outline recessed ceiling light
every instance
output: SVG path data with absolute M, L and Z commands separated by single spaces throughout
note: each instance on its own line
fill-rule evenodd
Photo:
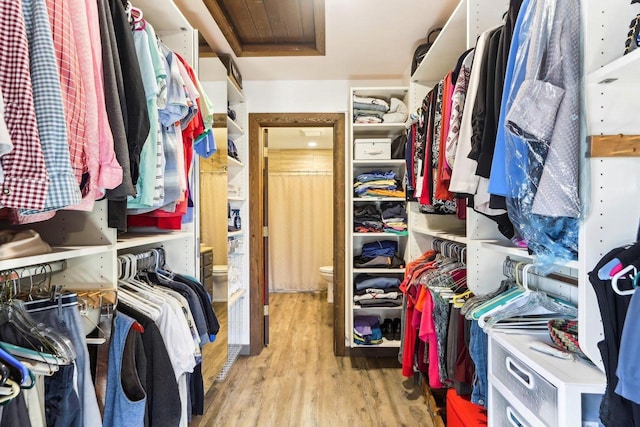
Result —
M 317 146 L 317 142 L 311 141 L 312 142 L 308 142 L 308 146 L 311 147 L 315 147 Z

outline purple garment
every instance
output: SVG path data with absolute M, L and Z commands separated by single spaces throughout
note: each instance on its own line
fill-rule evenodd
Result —
M 378 322 L 378 316 L 354 316 L 354 328 L 356 332 L 362 336 L 371 335 L 372 333 L 372 329 Z

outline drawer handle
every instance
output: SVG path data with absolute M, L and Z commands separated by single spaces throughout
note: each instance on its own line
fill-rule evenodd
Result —
M 384 152 L 381 150 L 369 150 L 371 151 L 366 151 L 366 154 L 374 155 L 381 154 Z
M 525 423 L 524 425 L 518 418 L 516 414 L 513 409 L 509 406 L 507 406 L 506 409 L 507 419 L 510 424 L 511 425 L 515 427 L 525 427 Z
M 534 389 L 534 379 L 532 375 L 528 373 L 511 358 L 507 356 L 505 359 L 507 371 L 526 387 L 529 389 Z

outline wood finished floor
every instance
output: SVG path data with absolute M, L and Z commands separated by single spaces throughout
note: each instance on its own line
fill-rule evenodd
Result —
M 220 324 L 220 329 L 214 342 L 206 345 L 202 350 L 203 356 L 202 371 L 203 375 L 204 389 L 209 390 L 213 385 L 219 372 L 221 371 L 227 359 L 227 346 L 228 342 L 227 335 L 227 302 L 214 302 L 213 306 L 216 316 Z
M 271 320 L 271 343 L 259 356 L 239 358 L 223 383 L 214 383 L 206 396 L 205 414 L 192 420 L 191 427 L 274 426 L 361 427 L 432 426 L 424 399 L 418 387 L 414 387 L 413 382 L 402 377 L 399 363 L 393 358 L 335 357 L 332 350 L 332 316 L 330 304 L 326 303 L 326 293 L 288 293 L 284 294 L 271 294 L 270 308 Z

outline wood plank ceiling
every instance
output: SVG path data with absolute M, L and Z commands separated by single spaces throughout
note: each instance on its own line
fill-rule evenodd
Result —
M 325 54 L 325 15 L 324 0 L 202 0 L 218 25 L 237 56 L 309 56 Z

